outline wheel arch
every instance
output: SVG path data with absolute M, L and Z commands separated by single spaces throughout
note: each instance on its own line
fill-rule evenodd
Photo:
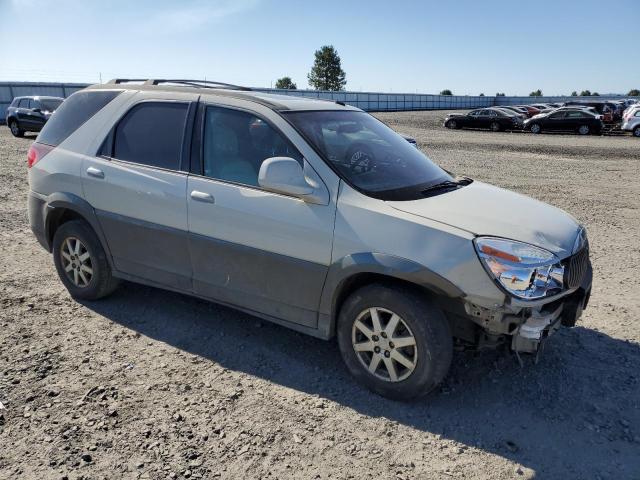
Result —
M 60 226 L 69 221 L 76 220 L 82 220 L 89 224 L 89 225 L 96 234 L 107 256 L 108 262 L 112 268 L 112 263 L 111 254 L 94 209 L 88 202 L 75 194 L 58 192 L 48 196 L 47 201 L 46 214 L 44 222 L 46 240 L 49 251 L 51 250 L 55 233 Z
M 411 260 L 392 255 L 376 253 L 358 253 L 344 257 L 330 266 L 320 300 L 318 329 L 324 337 L 332 337 L 335 332 L 337 320 L 342 304 L 349 295 L 358 289 L 370 284 L 376 283 L 401 285 L 405 288 L 417 291 L 438 301 L 463 297 L 464 293 L 455 285 L 437 273 Z

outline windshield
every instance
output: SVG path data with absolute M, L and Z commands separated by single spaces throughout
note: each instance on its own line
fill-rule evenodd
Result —
M 343 178 L 358 189 L 371 196 L 384 199 L 403 199 L 416 198 L 424 188 L 440 182 L 453 180 L 451 176 L 428 158 L 414 146 L 383 123 L 366 113 L 355 111 L 305 111 L 303 112 L 285 112 L 286 117 L 326 159 Z
M 62 100 L 48 99 L 40 99 L 39 101 L 41 106 L 41 110 L 44 111 L 54 112 L 60 105 L 62 102 Z

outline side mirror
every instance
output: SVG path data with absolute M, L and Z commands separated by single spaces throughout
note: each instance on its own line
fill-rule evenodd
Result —
M 264 161 L 261 165 L 258 177 L 258 182 L 260 186 L 268 190 L 280 193 L 301 197 L 314 193 L 314 187 L 308 183 L 304 175 L 303 170 L 299 163 L 295 159 L 288 157 L 272 157 Z

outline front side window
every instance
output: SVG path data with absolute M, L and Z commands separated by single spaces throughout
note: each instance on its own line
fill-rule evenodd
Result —
M 173 102 L 143 102 L 133 107 L 118 124 L 114 131 L 113 150 L 112 156 L 116 159 L 138 163 L 149 166 L 175 170 L 179 170 L 182 149 L 182 145 L 188 109 L 188 104 Z
M 29 99 L 21 99 L 18 106 L 20 108 L 28 108 Z
M 549 116 L 550 119 L 560 119 L 565 117 L 565 112 L 558 112 Z
M 251 186 L 258 186 L 258 176 L 261 165 L 267 159 L 273 157 L 288 157 L 296 159 L 303 166 L 303 157 L 282 134 L 264 120 L 247 112 L 219 107 L 206 107 L 203 137 L 203 174 L 208 177 Z
M 62 102 L 62 100 L 52 99 L 41 99 L 40 102 L 40 107 L 43 111 L 52 112 L 56 110 L 60 105 Z
M 365 193 L 376 198 L 391 199 L 400 199 L 419 198 L 422 191 L 426 188 L 440 182 L 453 180 L 451 176 L 403 138 L 383 123 L 365 112 L 353 111 L 297 111 L 283 114 L 346 181 Z

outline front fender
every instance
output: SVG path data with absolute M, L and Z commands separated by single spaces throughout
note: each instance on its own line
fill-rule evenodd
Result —
M 453 298 L 464 296 L 464 292 L 445 278 L 422 265 L 409 259 L 387 254 L 379 253 L 364 252 L 348 255 L 333 263 L 329 268 L 321 297 L 319 309 L 320 314 L 332 315 L 336 300 L 342 287 L 349 278 L 357 274 L 366 273 L 378 274 L 412 283 L 427 289 L 438 295 Z

